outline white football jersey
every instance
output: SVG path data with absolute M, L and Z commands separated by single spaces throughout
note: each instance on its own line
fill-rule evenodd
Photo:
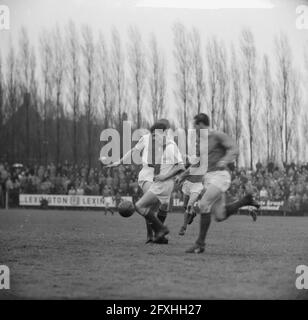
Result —
M 148 166 L 148 157 L 151 134 L 149 133 L 150 134 L 143 135 L 135 146 L 135 149 L 141 152 L 142 152 L 142 166 L 143 166 L 138 176 L 138 181 L 153 181 L 154 175 L 154 168 Z
M 161 163 L 160 170 L 160 174 L 164 174 L 163 175 L 167 174 L 172 170 L 174 166 L 180 164 L 184 165 L 183 159 L 178 147 L 174 140 L 168 138 L 167 141 L 165 149 L 163 153 Z

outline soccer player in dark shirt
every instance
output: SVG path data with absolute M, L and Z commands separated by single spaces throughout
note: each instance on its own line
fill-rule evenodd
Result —
M 225 193 L 229 188 L 231 184 L 231 177 L 227 166 L 234 161 L 238 154 L 238 147 L 231 137 L 222 132 L 209 129 L 210 123 L 208 116 L 202 113 L 194 117 L 194 127 L 198 132 L 200 137 L 199 141 L 200 155 L 199 165 L 204 173 L 204 185 L 206 190 L 199 203 L 200 215 L 200 226 L 198 238 L 193 246 L 186 251 L 188 253 L 200 253 L 204 252 L 205 246 L 205 240 L 211 221 L 211 215 L 214 215 L 216 221 L 223 221 L 235 213 L 243 206 L 255 206 L 258 210 L 259 204 L 253 198 L 251 194 L 246 195 L 241 199 L 232 203 L 226 204 L 225 197 Z M 190 173 L 191 167 L 178 177 L 178 182 Z

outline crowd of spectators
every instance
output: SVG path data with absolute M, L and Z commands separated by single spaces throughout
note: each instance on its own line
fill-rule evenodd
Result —
M 89 168 L 85 165 L 75 166 L 66 162 L 62 165 L 57 167 L 52 163 L 47 166 L 40 165 L 36 165 L 32 167 L 28 167 L 16 164 L 10 167 L 7 163 L 0 163 L 0 200 L 3 205 L 4 199 L 4 190 L 8 191 L 14 203 L 20 193 L 29 194 L 57 194 L 80 195 L 101 195 L 105 197 L 130 196 L 139 195 L 140 191 L 138 187 L 137 178 L 139 170 L 136 166 L 120 166 L 117 168 L 108 169 L 104 168 Z
M 6 163 L 0 163 L 0 200 L 3 206 L 4 200 L 4 190 L 8 190 L 13 200 L 17 198 L 20 193 L 35 194 L 101 195 L 105 197 L 128 196 L 136 197 L 141 194 L 137 182 L 137 178 L 140 168 L 134 165 L 128 166 L 120 166 L 116 168 L 88 168 L 87 165 L 75 166 L 66 162 L 62 165 L 57 167 L 52 163 L 47 166 L 37 165 L 30 167 L 19 165 L 10 166 Z M 243 168 L 231 168 L 232 184 L 228 194 L 233 198 L 237 198 L 248 192 L 253 192 L 258 200 L 284 201 L 287 205 L 289 210 L 301 210 L 301 208 L 308 208 L 308 164 L 304 165 L 295 165 L 294 163 L 280 167 L 276 167 L 272 162 L 265 166 L 258 162 L 255 170 L 251 171 Z M 174 194 L 177 197 L 181 197 L 180 191 L 176 188 Z
M 297 165 L 293 163 L 283 166 L 283 168 L 277 167 L 271 162 L 266 167 L 260 163 L 256 164 L 256 170 L 252 171 L 243 169 L 234 169 L 232 172 L 232 184 L 229 192 L 231 196 L 237 198 L 248 192 L 253 193 L 257 199 L 263 201 L 284 202 L 284 210 L 289 211 L 299 211 L 304 209 L 308 211 L 308 164 L 304 165 Z

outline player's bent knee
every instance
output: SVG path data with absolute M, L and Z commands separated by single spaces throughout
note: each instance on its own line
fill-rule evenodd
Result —
M 136 212 L 143 216 L 147 215 L 146 214 L 146 210 L 144 210 L 144 209 L 140 203 L 139 201 L 135 204 L 135 208 Z
M 224 206 L 220 204 L 222 203 L 217 202 L 219 203 L 215 203 L 212 208 L 212 212 L 215 218 L 216 223 L 217 222 L 221 222 L 225 220 L 226 218 L 226 212 Z
M 225 220 L 225 217 L 219 217 L 215 215 L 214 218 L 216 222 L 221 222 Z
M 200 212 L 204 213 L 208 213 L 210 210 L 210 205 L 209 207 L 208 203 L 204 202 L 205 203 L 200 203 L 199 206 Z

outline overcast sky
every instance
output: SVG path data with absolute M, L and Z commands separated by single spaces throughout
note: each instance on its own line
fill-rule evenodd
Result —
M 1 46 L 5 47 L 10 35 L 15 35 L 23 24 L 28 28 L 32 38 L 36 39 L 42 27 L 50 27 L 56 23 L 65 24 L 70 19 L 80 23 L 88 23 L 96 30 L 101 29 L 108 34 L 112 25 L 116 25 L 125 37 L 128 24 L 135 24 L 141 28 L 145 37 L 152 31 L 156 33 L 161 43 L 165 46 L 167 51 L 172 39 L 171 26 L 178 19 L 188 26 L 195 26 L 202 32 L 202 36 L 205 37 L 216 34 L 227 41 L 237 41 L 240 30 L 244 26 L 249 26 L 255 34 L 257 44 L 260 49 L 267 50 L 272 48 L 272 35 L 282 30 L 288 34 L 295 52 L 299 52 L 302 46 L 303 41 L 308 38 L 308 30 L 297 30 L 295 25 L 296 17 L 295 7 L 302 2 L 308 4 L 307 0 L 299 1 L 287 0 L 283 1 L 271 0 L 220 0 L 216 1 L 202 0 L 80 0 L 1 0 L 0 4 L 9 5 L 11 17 L 11 31 L 0 31 Z M 191 9 L 145 8 L 141 4 L 157 3 L 161 4 L 176 3 L 183 6 L 190 3 L 196 7 L 201 4 L 211 7 L 216 3 L 226 6 L 256 6 L 267 7 L 267 9 L 203 9 L 199 10 Z
M 293 51 L 295 63 L 302 67 L 303 63 L 303 52 L 304 42 L 308 40 L 308 30 L 298 30 L 295 25 L 296 17 L 295 9 L 298 4 L 308 4 L 308 1 L 286 0 L 282 1 L 272 0 L 220 0 L 216 1 L 200 0 L 85 0 L 0 0 L 0 4 L 7 4 L 10 10 L 11 24 L 11 31 L 0 31 L 0 47 L 2 54 L 6 54 L 11 40 L 16 42 L 18 32 L 22 25 L 27 26 L 32 42 L 36 43 L 42 28 L 48 28 L 53 26 L 57 23 L 64 26 L 70 18 L 78 24 L 86 23 L 93 27 L 94 31 L 102 30 L 108 38 L 112 26 L 117 26 L 123 38 L 126 43 L 127 27 L 132 24 L 139 26 L 145 41 L 148 41 L 149 33 L 154 32 L 157 36 L 158 40 L 165 52 L 168 68 L 168 80 L 173 77 L 172 62 L 172 47 L 173 43 L 172 26 L 175 21 L 181 21 L 188 27 L 194 26 L 199 29 L 204 43 L 209 36 L 216 35 L 225 41 L 228 46 L 231 42 L 238 43 L 239 35 L 242 28 L 247 26 L 251 28 L 254 34 L 259 57 L 264 53 L 269 53 L 273 59 L 274 45 L 273 39 L 274 35 L 282 31 L 288 35 Z M 223 7 L 264 7 L 257 9 L 240 9 L 236 8 L 230 9 L 186 9 L 189 4 L 195 7 L 208 7 L 213 8 L 213 4 L 217 4 Z M 162 8 L 146 8 L 142 6 L 151 4 L 165 6 L 177 4 L 185 8 L 184 9 Z M 173 94 L 169 92 L 169 96 Z

